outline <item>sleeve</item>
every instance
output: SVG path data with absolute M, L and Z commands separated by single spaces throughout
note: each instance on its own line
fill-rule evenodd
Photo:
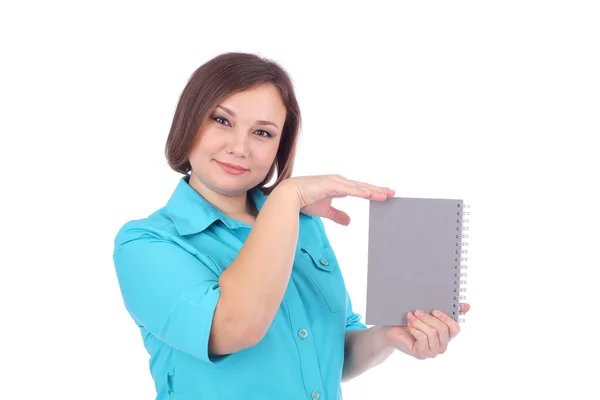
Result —
M 367 327 L 361 320 L 361 316 L 353 311 L 351 299 L 347 291 L 347 301 L 346 322 L 346 326 L 345 331 L 347 332 L 355 330 L 366 329 Z
M 218 283 L 218 277 L 209 266 L 212 260 L 208 257 L 203 260 L 170 240 L 161 238 L 148 232 L 136 234 L 127 238 L 117 236 L 113 257 L 118 280 L 125 306 L 132 317 L 152 334 L 170 346 L 206 362 L 213 363 L 223 360 L 229 355 L 209 356 L 208 345 L 214 312 L 221 293 Z

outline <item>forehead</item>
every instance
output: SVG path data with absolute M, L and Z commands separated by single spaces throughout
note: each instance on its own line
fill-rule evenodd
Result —
M 233 94 L 225 98 L 220 104 L 232 111 L 241 118 L 264 119 L 277 120 L 281 122 L 285 119 L 286 109 L 278 89 L 273 84 L 265 84 L 239 92 Z

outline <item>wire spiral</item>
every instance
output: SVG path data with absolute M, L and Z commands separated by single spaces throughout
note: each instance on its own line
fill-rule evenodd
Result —
M 467 290 L 465 286 L 467 283 L 466 279 L 467 275 L 467 259 L 468 250 L 464 249 L 468 244 L 465 239 L 468 239 L 468 234 L 463 233 L 469 230 L 468 226 L 469 220 L 464 218 L 470 214 L 470 211 L 465 211 L 465 209 L 470 209 L 470 205 L 466 204 L 462 201 L 456 204 L 458 209 L 456 222 L 457 224 L 456 230 L 457 232 L 456 236 L 455 265 L 454 282 L 455 286 L 454 293 L 453 317 L 460 323 L 464 323 L 465 319 L 460 317 L 463 313 L 460 312 L 461 301 L 466 300 L 466 295 L 464 294 Z

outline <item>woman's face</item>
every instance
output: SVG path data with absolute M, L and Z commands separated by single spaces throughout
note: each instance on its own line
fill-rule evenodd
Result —
M 231 196 L 241 194 L 263 181 L 273 164 L 278 148 L 286 115 L 286 108 L 282 101 L 278 90 L 274 85 L 266 84 L 234 94 L 225 99 L 211 113 L 207 121 L 201 126 L 198 137 L 189 157 L 192 170 L 190 182 L 198 183 L 218 193 Z

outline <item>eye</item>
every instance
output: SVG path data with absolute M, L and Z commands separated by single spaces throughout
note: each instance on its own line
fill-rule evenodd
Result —
M 254 132 L 260 133 L 259 134 L 259 136 L 268 137 L 272 137 L 272 136 L 269 132 L 262 130 L 258 130 Z
M 230 125 L 229 121 L 225 118 L 218 116 L 216 116 L 212 119 L 221 124 Z

